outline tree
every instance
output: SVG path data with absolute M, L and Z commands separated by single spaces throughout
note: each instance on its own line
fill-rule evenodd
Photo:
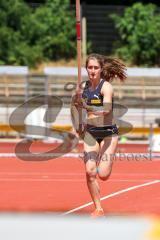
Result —
M 115 14 L 111 16 L 115 23 L 115 26 L 118 31 L 120 38 L 116 45 L 115 53 L 123 59 L 129 62 L 134 65 L 142 65 L 146 66 L 159 65 L 160 63 L 159 53 L 160 51 L 160 14 L 159 14 L 156 6 L 152 4 L 144 5 L 140 3 L 136 3 L 131 7 L 126 8 L 122 16 L 115 15 Z
M 76 37 L 75 30 L 75 18 L 73 14 L 69 8 L 69 0 L 47 0 L 45 4 L 33 10 L 22 0 L 0 0 L 0 5 L 0 64 L 24 65 L 33 66 L 42 61 L 47 60 L 55 60 L 61 58 L 70 58 L 76 56 L 76 46 L 75 42 Z
M 25 38 L 28 38 L 28 43 L 32 45 L 37 45 L 41 46 L 42 51 L 45 58 L 50 60 L 54 60 L 62 58 L 70 58 L 76 56 L 76 48 L 75 41 L 76 43 L 75 24 L 75 18 L 72 11 L 69 8 L 69 0 L 48 0 L 45 5 L 41 6 L 35 10 L 35 12 L 31 15 L 30 19 L 26 18 L 22 31 Z
M 28 14 L 29 10 L 29 8 L 21 1 L 12 0 L 8 0 L 8 1 L 4 0 L 0 1 L 0 7 L 1 11 L 0 12 L 0 64 L 14 64 L 16 60 L 15 51 L 14 53 L 15 47 L 19 44 L 21 37 L 21 36 L 18 30 L 22 22 L 22 17 L 23 19 L 24 14 Z

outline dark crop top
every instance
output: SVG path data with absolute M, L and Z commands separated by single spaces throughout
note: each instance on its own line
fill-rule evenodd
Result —
M 92 106 L 92 105 L 97 106 L 103 106 L 103 95 L 101 94 L 101 90 L 104 82 L 106 81 L 102 79 L 98 85 L 95 90 L 91 90 L 90 85 L 91 85 L 90 81 L 87 81 L 84 88 L 82 96 L 83 99 L 85 100 L 86 104 Z

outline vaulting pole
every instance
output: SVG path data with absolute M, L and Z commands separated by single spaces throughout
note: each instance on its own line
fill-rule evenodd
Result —
M 81 76 L 81 19 L 80 4 L 80 0 L 76 0 L 76 25 L 77 41 L 77 56 L 78 72 L 78 76 L 77 87 L 77 91 L 80 92 Z
M 80 0 L 76 0 L 76 28 L 77 44 L 77 57 L 78 71 L 77 88 L 76 90 L 78 94 L 78 98 L 80 98 L 77 100 L 82 100 L 80 99 L 81 97 L 81 89 L 80 87 L 82 75 L 81 77 L 81 60 L 82 62 L 81 57 L 81 17 L 80 4 Z M 78 109 L 79 115 L 79 132 L 81 135 L 82 131 L 82 109 L 80 108 Z

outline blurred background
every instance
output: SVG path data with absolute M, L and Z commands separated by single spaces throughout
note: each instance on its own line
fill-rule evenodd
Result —
M 77 78 L 75 1 L 65 0 L 48 0 L 38 1 L 10 0 L 6 1 L 0 0 L 0 139 L 1 143 L 0 152 L 1 165 L 0 180 L 1 193 L 0 208 L 0 220 L 4 225 L 3 232 L 5 239 L 9 239 L 11 235 L 6 235 L 6 226 L 11 226 L 15 220 L 25 228 L 29 221 L 35 224 L 38 220 L 42 231 L 49 231 L 50 235 L 46 235 L 48 240 L 54 235 L 60 239 L 73 239 L 76 233 L 68 231 L 69 235 L 60 236 L 51 229 L 52 220 L 55 224 L 55 229 L 66 228 L 66 222 L 75 223 L 74 218 L 63 217 L 63 222 L 54 215 L 32 215 L 24 215 L 14 216 L 13 212 L 48 212 L 53 213 L 66 212 L 91 200 L 86 189 L 79 194 L 79 190 L 85 185 L 83 173 L 84 170 L 77 159 L 82 150 L 81 142 L 69 153 L 68 158 L 61 157 L 60 161 L 55 162 L 24 162 L 15 155 L 16 144 L 23 140 L 34 138 L 34 145 L 32 149 L 35 153 L 45 151 L 57 146 L 56 144 L 63 141 L 64 135 L 72 130 L 72 123 L 70 115 L 70 106 L 71 98 L 76 88 Z M 157 186 L 143 192 L 135 193 L 135 195 L 126 197 L 126 207 L 123 203 L 119 212 L 118 203 L 110 202 L 109 218 L 98 222 L 96 226 L 100 236 L 105 237 L 105 225 L 110 224 L 110 239 L 126 238 L 156 240 L 160 239 L 160 229 L 159 216 L 160 212 L 159 201 L 160 139 L 160 40 L 160 1 L 125 1 L 107 0 L 96 1 L 82 0 L 81 5 L 82 59 L 82 81 L 87 80 L 87 74 L 84 66 L 87 55 L 93 52 L 115 57 L 121 58 L 127 66 L 128 78 L 124 84 L 118 80 L 113 82 L 115 103 L 126 107 L 126 113 L 120 118 L 124 121 L 128 122 L 134 127 L 131 131 L 119 137 L 119 152 L 125 154 L 139 154 L 139 159 L 137 164 L 134 158 L 132 162 L 118 162 L 113 173 L 111 192 L 105 192 L 106 186 L 102 184 L 104 196 L 123 189 L 121 182 L 128 182 L 129 186 L 124 187 L 128 189 L 137 186 L 144 187 L 146 183 L 150 185 L 155 184 Z M 87 208 L 84 212 L 77 212 L 84 215 L 85 219 L 78 215 L 76 228 L 81 232 L 81 237 L 88 239 L 82 232 L 86 222 L 90 232 L 95 223 L 91 222 L 86 215 L 91 210 Z M 44 118 L 46 109 L 48 105 L 48 96 L 54 96 L 53 113 L 54 117 L 50 114 L 45 122 Z M 73 204 L 66 203 L 67 187 L 71 191 L 69 196 L 79 196 L 80 202 L 76 198 Z M 42 126 L 40 134 L 31 134 L 33 130 L 29 125 Z M 141 162 L 141 154 L 151 154 L 150 162 Z M 74 164 L 82 170 L 77 174 L 83 178 L 76 181 L 72 179 L 77 176 Z M 47 133 L 47 126 L 56 134 L 51 138 Z M 66 159 L 70 160 L 69 175 L 65 175 L 67 170 Z M 63 188 L 59 187 L 65 183 L 71 184 Z M 121 223 L 122 232 L 118 227 L 117 221 Z M 121 179 L 113 178 L 121 173 Z M 120 184 L 113 187 L 115 180 Z M 129 185 L 135 181 L 138 185 Z M 99 236 L 93 233 L 93 239 Z M 119 229 L 116 236 L 114 229 Z M 125 231 L 127 223 L 129 232 Z M 134 202 L 139 198 L 139 204 Z M 48 225 L 43 224 L 48 221 Z M 21 234 L 17 237 L 22 238 Z
M 38 2 L 10 0 L 6 2 L 1 1 L 0 46 L 0 102 L 1 106 L 0 129 L 0 133 L 2 137 L 16 135 L 9 126 L 9 115 L 16 106 L 31 98 L 40 94 L 49 95 L 49 94 L 59 96 L 63 102 L 63 114 L 58 115 L 64 119 L 61 123 L 68 125 L 67 129 L 71 126 L 71 122 L 66 115 L 68 114 L 71 97 L 75 90 L 77 79 L 76 41 L 75 22 L 75 1 L 44 1 Z M 118 1 L 103 1 L 99 3 L 87 1 L 81 1 L 81 7 L 82 29 L 82 58 L 84 67 L 86 57 L 90 52 L 95 52 L 110 56 L 120 57 L 128 67 L 128 78 L 125 84 L 122 84 L 118 81 L 114 81 L 115 97 L 116 102 L 127 107 L 128 111 L 123 118 L 134 126 L 133 131 L 128 134 L 128 138 L 133 136 L 147 140 L 150 132 L 159 132 L 159 91 L 160 87 L 159 82 L 160 72 L 159 68 L 160 62 L 159 54 L 160 44 L 160 22 L 159 7 L 156 2 L 142 1 L 123 1 L 120 6 Z M 82 81 L 88 79 L 84 68 L 82 74 Z M 156 129 L 150 130 L 151 126 Z M 37 121 L 41 121 L 38 117 Z

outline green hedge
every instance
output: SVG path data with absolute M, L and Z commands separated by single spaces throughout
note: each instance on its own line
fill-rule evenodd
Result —
M 115 21 L 115 26 L 118 31 L 120 39 L 115 45 L 115 51 L 114 53 L 132 65 L 147 66 L 153 66 L 160 65 L 160 59 L 159 55 L 160 51 L 160 13 L 155 5 L 151 4 L 144 5 L 141 3 L 137 3 L 130 7 L 126 8 L 123 15 L 119 16 L 112 13 L 111 18 Z
M 69 8 L 70 4 L 69 0 L 47 0 L 45 4 L 37 8 L 33 11 L 23 0 L 7 0 L 9 1 L 1 0 L 0 5 L 0 64 L 25 65 L 32 66 L 32 67 L 44 60 L 56 60 L 62 58 L 71 58 L 76 56 L 76 45 L 75 22 L 75 15 Z

